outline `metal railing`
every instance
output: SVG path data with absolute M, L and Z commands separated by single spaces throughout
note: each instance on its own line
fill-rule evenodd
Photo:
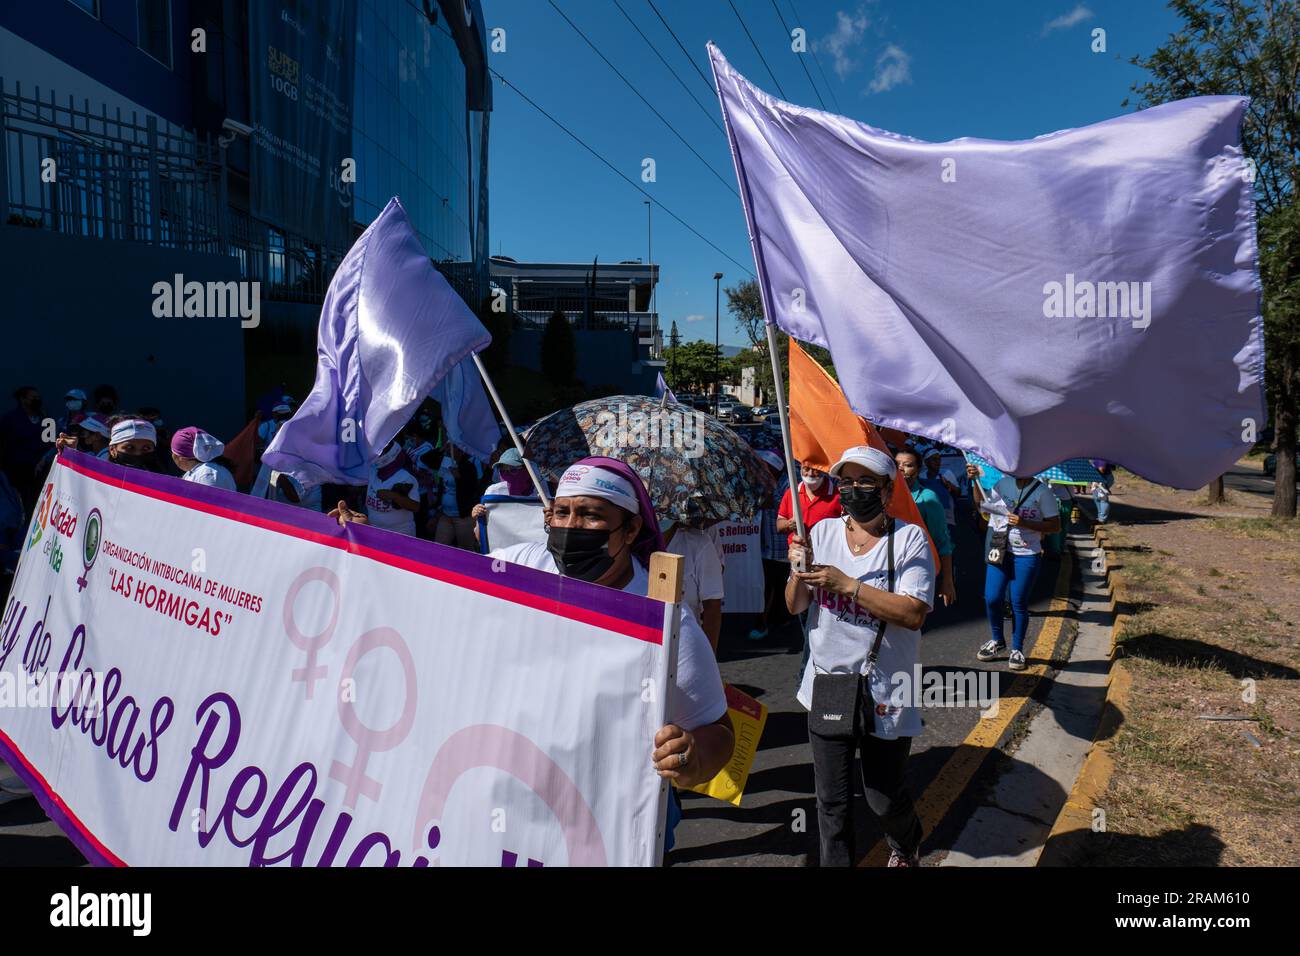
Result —
M 36 88 L 26 95 L 20 82 L 11 89 L 0 77 L 0 120 L 3 124 L 3 142 L 0 151 L 0 207 L 6 223 L 90 237 L 142 242 L 169 247 L 214 252 L 223 250 L 225 168 L 217 144 L 152 116 L 127 115 L 101 104 L 97 113 L 88 100 L 62 99 Z

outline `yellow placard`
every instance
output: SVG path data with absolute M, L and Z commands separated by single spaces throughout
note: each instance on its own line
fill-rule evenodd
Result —
M 725 691 L 729 714 L 735 735 L 735 747 L 731 760 L 716 776 L 706 783 L 689 789 L 739 806 L 757 750 L 768 712 L 763 704 L 730 685 L 725 685 Z

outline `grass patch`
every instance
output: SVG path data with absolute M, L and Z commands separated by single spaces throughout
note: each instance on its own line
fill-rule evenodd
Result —
M 1267 517 L 1217 517 L 1208 519 L 1209 526 L 1214 530 L 1257 539 L 1280 541 L 1300 544 L 1300 519 Z

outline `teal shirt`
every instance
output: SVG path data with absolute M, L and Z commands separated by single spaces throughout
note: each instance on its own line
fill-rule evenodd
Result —
M 938 497 L 932 490 L 923 487 L 918 484 L 915 488 L 908 485 L 914 501 L 932 539 L 939 557 L 950 555 L 953 551 L 953 543 L 949 535 L 945 511 Z

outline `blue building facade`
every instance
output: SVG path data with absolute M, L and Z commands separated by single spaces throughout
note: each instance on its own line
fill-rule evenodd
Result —
M 0 4 L 0 262 L 5 262 L 0 314 L 41 316 L 67 333 L 70 344 L 58 361 L 20 362 L 16 358 L 41 344 L 29 329 L 0 362 L 0 385 L 35 384 L 50 395 L 116 378 L 125 406 L 153 404 L 183 419 L 205 415 L 213 428 L 239 425 L 256 395 L 277 386 L 302 395 L 314 376 L 316 318 L 329 279 L 351 242 L 394 195 L 401 198 L 431 258 L 472 305 L 487 293 L 487 143 L 491 97 L 481 5 L 475 0 L 47 0 L 38 4 Z M 152 281 L 183 273 L 186 279 L 259 282 L 261 311 L 254 329 L 228 322 L 162 323 L 150 310 Z M 31 229 L 42 231 L 41 254 L 65 259 L 79 283 L 50 285 L 50 268 L 23 267 Z M 142 356 L 93 348 L 104 329 L 114 329 L 135 347 L 150 342 Z M 220 372 L 177 375 L 169 366 L 189 352 L 196 367 L 218 366 Z

